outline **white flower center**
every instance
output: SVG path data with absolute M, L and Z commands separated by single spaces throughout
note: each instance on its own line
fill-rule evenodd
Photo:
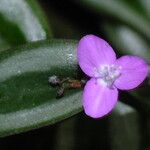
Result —
M 112 65 L 104 65 L 99 68 L 95 68 L 95 78 L 97 78 L 97 82 L 99 82 L 108 87 L 112 87 L 112 86 L 114 82 L 121 74 L 121 68 L 120 66 Z

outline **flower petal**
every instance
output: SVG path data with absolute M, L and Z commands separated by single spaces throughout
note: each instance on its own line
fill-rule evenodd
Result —
M 80 40 L 77 51 L 77 55 L 79 63 L 80 66 L 83 71 L 88 75 L 92 77 L 94 76 L 94 71 L 95 67 L 99 67 L 102 64 L 109 64 L 113 63 L 116 59 L 116 55 L 112 48 L 111 47 L 107 42 L 100 38 L 96 36 L 92 35 L 88 35 L 86 36 L 85 36 Z
M 115 87 L 112 89 L 108 88 L 97 83 L 95 78 L 92 78 L 92 79 L 88 81 L 84 89 L 83 96 L 83 105 L 85 113 L 89 116 L 94 118 L 98 118 L 102 117 L 107 114 L 114 108 L 118 98 L 118 91 Z
M 126 55 L 128 56 L 124 56 L 118 59 L 117 58 L 116 64 L 119 66 L 121 66 L 121 73 L 120 77 L 116 80 L 114 84 L 115 84 L 116 87 L 122 90 L 127 90 L 132 89 L 136 87 L 142 83 L 147 76 L 148 74 L 148 64 L 141 58 L 137 56 L 130 56 Z

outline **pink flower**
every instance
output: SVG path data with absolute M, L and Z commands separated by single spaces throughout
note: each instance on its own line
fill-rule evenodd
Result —
M 114 51 L 110 45 L 107 42 L 100 38 L 93 35 L 87 35 L 82 38 L 79 43 L 77 53 L 79 64 L 84 73 L 91 77 L 91 79 L 86 83 L 83 94 L 83 105 L 85 113 L 89 116 L 94 118 L 98 118 L 102 117 L 107 114 L 115 107 L 118 97 L 118 89 L 123 90 L 129 90 L 135 88 L 142 83 L 148 74 L 148 64 L 141 58 L 137 56 L 128 56 L 130 55 L 123 56 L 118 59 L 116 59 L 116 55 Z

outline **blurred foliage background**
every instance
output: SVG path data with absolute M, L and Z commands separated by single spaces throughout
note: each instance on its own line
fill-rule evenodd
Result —
M 94 120 L 86 116 L 82 111 L 81 101 L 82 97 L 82 89 L 67 89 L 65 95 L 60 99 L 56 99 L 57 88 L 50 87 L 48 83 L 48 77 L 52 75 L 57 75 L 63 78 L 70 77 L 74 79 L 83 79 L 85 76 L 78 67 L 76 57 L 76 44 L 81 37 L 87 34 L 94 34 L 103 38 L 110 43 L 117 52 L 118 57 L 124 54 L 129 54 L 141 56 L 146 59 L 149 64 L 150 62 L 150 0 L 70 0 L 0 0 L 0 95 L 0 150 L 18 149 L 55 150 L 74 150 L 78 149 L 95 150 L 150 150 L 150 75 L 146 80 L 139 88 L 133 91 L 125 92 L 120 92 L 120 96 L 118 105 L 110 115 L 98 120 Z

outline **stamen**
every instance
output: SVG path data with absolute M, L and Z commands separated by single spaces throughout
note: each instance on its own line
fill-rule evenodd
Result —
M 112 87 L 112 86 L 114 82 L 121 74 L 121 66 L 111 65 L 105 65 L 101 66 L 101 67 L 97 69 L 96 67 L 95 72 L 95 77 L 96 77 L 98 82 L 100 82 L 108 87 Z

